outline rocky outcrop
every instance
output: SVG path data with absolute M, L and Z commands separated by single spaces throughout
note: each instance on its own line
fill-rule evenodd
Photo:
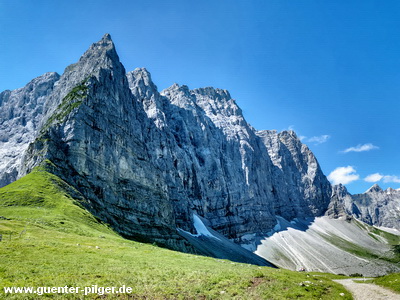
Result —
M 296 217 L 319 216 L 323 215 L 329 203 L 331 194 L 331 185 L 324 175 L 314 155 L 306 145 L 301 143 L 293 130 L 280 132 L 264 130 L 257 132 L 265 144 L 274 166 L 272 175 L 273 191 L 276 199 L 275 204 L 275 210 L 276 214 L 289 220 Z
M 339 184 L 332 187 L 332 197 L 325 215 L 334 218 L 338 218 L 346 216 L 351 216 L 353 210 L 356 211 L 356 207 L 353 207 L 353 200 L 350 193 L 349 193 L 344 185 Z
M 328 207 L 331 187 L 310 150 L 297 138 L 294 132 L 257 131 L 247 123 L 240 109 L 227 91 L 210 87 L 191 90 L 187 86 L 175 84 L 160 93 L 145 68 L 137 69 L 126 74 L 109 35 L 105 35 L 102 40 L 92 45 L 78 62 L 68 67 L 60 78 L 54 75 L 54 82 L 42 97 L 36 98 L 42 108 L 34 117 L 36 126 L 30 138 L 24 141 L 22 162 L 2 158 L 18 170 L 18 176 L 28 173 L 36 166 L 45 162 L 50 170 L 73 186 L 88 199 L 87 208 L 100 219 L 110 224 L 120 233 L 131 238 L 153 241 L 178 250 L 196 251 L 179 233 L 178 228 L 187 233 L 197 234 L 192 220 L 194 213 L 204 218 L 212 229 L 237 242 L 243 242 L 242 237 L 250 233 L 261 234 L 267 232 L 276 225 L 276 214 L 289 220 L 298 217 L 312 217 L 322 215 Z M 15 115 L 6 115 L 6 122 L 15 122 Z M 14 138 L 16 133 L 11 132 L 6 136 L 7 141 Z
M 376 184 L 369 188 L 365 193 L 352 195 L 348 193 L 346 188 L 341 184 L 333 187 L 332 200 L 326 213 L 326 215 L 336 218 L 345 215 L 353 216 L 358 219 L 370 225 L 382 226 L 383 227 L 394 228 L 400 230 L 400 191 L 389 188 L 387 190 L 383 190 Z
M 6 90 L 0 94 L 0 187 L 4 186 L 16 180 L 20 172 L 21 163 L 22 157 L 29 144 L 34 141 L 38 128 L 39 124 L 43 117 L 43 108 L 45 100 L 51 93 L 60 76 L 56 73 L 47 73 L 34 79 L 24 87 L 13 91 Z

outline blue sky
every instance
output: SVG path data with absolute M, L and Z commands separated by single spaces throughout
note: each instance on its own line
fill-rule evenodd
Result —
M 400 188 L 400 159 L 399 142 L 400 117 L 400 1 L 235 1 L 229 0 L 135 1 L 43 1 L 0 1 L 0 91 L 22 87 L 33 78 L 49 71 L 55 71 L 61 74 L 67 65 L 76 61 L 90 45 L 107 32 L 111 34 L 122 62 L 128 71 L 145 66 L 152 74 L 153 80 L 161 90 L 176 82 L 193 88 L 211 86 L 228 89 L 242 109 L 248 122 L 258 129 L 294 129 L 316 155 L 324 172 L 334 182 L 343 182 L 352 193 L 363 192 L 376 182 L 383 187 Z

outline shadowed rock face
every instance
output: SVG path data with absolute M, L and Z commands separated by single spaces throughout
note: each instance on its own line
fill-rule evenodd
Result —
M 168 197 L 167 190 L 161 171 L 154 166 L 145 134 L 153 129 L 150 121 L 130 91 L 124 67 L 120 63 L 110 36 L 106 35 L 101 41 L 92 45 L 76 64 L 67 67 L 54 90 L 45 104 L 47 111 L 36 139 L 28 148 L 23 165 L 23 173 L 27 173 L 46 159 L 52 161 L 51 170 L 78 189 L 90 202 L 89 210 L 102 220 L 110 224 L 123 235 L 146 241 L 154 241 L 173 248 L 185 249 L 184 242 L 176 232 L 176 228 L 173 204 Z
M 105 35 L 102 40 L 92 45 L 78 62 L 68 67 L 60 78 L 47 79 L 49 87 L 34 101 L 40 101 L 41 111 L 31 116 L 36 126 L 21 148 L 24 159 L 12 161 L 5 157 L 3 159 L 18 171 L 9 181 L 25 174 L 47 159 L 50 170 L 72 185 L 89 200 L 88 209 L 102 220 L 109 223 L 119 232 L 128 237 L 152 241 L 180 250 L 195 251 L 179 234 L 176 228 L 195 233 L 192 216 L 194 212 L 208 220 L 210 227 L 238 243 L 245 234 L 268 232 L 276 223 L 275 214 L 288 218 L 321 216 L 329 205 L 331 187 L 310 150 L 302 144 L 293 132 L 257 131 L 246 122 L 240 109 L 227 91 L 213 88 L 190 89 L 176 84 L 159 93 L 146 69 L 137 69 L 126 74 L 109 35 Z M 20 129 L 8 132 L 3 140 L 10 141 L 26 128 L 22 125 Z M 7 95 L 16 91 L 1 93 L 0 104 L 3 108 Z M 6 115 L 5 122 L 15 122 L 15 115 Z
M 355 216 L 358 219 L 368 224 L 373 225 L 397 229 L 400 230 L 400 191 L 389 188 L 387 190 L 383 190 L 376 184 L 374 185 L 364 193 L 360 194 L 351 195 L 344 186 L 340 184 L 333 187 L 332 200 L 327 211 L 326 215 L 333 217 L 337 217 L 345 215 Z

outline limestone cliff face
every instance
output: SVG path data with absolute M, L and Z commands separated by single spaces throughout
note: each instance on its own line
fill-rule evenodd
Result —
M 92 45 L 78 62 L 68 67 L 61 77 L 47 75 L 48 88 L 32 101 L 40 102 L 40 113 L 30 110 L 35 126 L 28 139 L 23 141 L 21 159 L 12 161 L 5 156 L 1 159 L 17 171 L 9 181 L 28 172 L 46 160 L 50 169 L 77 189 L 89 202 L 87 208 L 98 217 L 108 223 L 125 236 L 157 242 L 173 248 L 188 251 L 195 251 L 178 232 L 177 228 L 194 233 L 193 214 L 200 215 L 209 222 L 210 227 L 227 237 L 241 243 L 242 236 L 252 233 L 261 234 L 269 231 L 276 223 L 276 214 L 288 219 L 299 217 L 322 215 L 328 207 L 331 193 L 331 187 L 310 150 L 291 132 L 257 131 L 247 123 L 240 109 L 227 91 L 213 88 L 190 89 L 176 84 L 159 93 L 146 69 L 137 69 L 126 74 L 109 35 L 105 35 L 102 40 Z M 9 132 L 3 140 L 8 141 L 16 138 L 27 126 L 22 125 L 18 132 Z M 6 91 L 1 94 L 0 106 L 4 107 L 5 100 L 11 92 Z M 6 115 L 3 122 L 17 122 L 16 115 Z M 5 172 L 0 170 L 0 176 L 6 178 Z
M 167 195 L 168 188 L 165 183 L 161 172 L 152 162 L 150 146 L 145 138 L 148 130 L 152 130 L 151 124 L 143 110 L 130 91 L 124 68 L 120 62 L 110 37 L 106 34 L 100 42 L 93 44 L 77 63 L 68 67 L 45 104 L 47 111 L 35 142 L 29 145 L 23 164 L 23 172 L 27 173 L 35 166 L 47 159 L 52 163 L 52 171 L 78 189 L 90 202 L 88 209 L 102 220 L 110 224 L 123 235 L 139 239 L 158 242 L 167 246 L 179 249 L 185 248 L 183 241 L 177 234 L 173 206 Z
M 274 225 L 275 220 L 271 204 L 272 195 L 268 187 L 269 183 L 257 175 L 257 167 L 266 168 L 270 166 L 268 157 L 265 150 L 256 156 L 257 150 L 252 148 L 261 146 L 256 135 L 245 121 L 239 109 L 226 91 L 210 88 L 190 91 L 188 87 L 175 84 L 160 93 L 156 92 L 149 98 L 154 100 L 151 104 L 144 95 L 137 94 L 137 99 L 145 99 L 142 103 L 147 114 L 161 131 L 162 144 L 164 148 L 163 153 L 157 153 L 163 158 L 153 160 L 159 168 L 164 170 L 170 189 L 169 193 L 174 202 L 180 228 L 190 231 L 190 214 L 194 211 L 203 216 L 210 222 L 212 227 L 231 238 L 237 238 L 249 231 L 262 232 Z M 151 82 L 146 90 L 138 87 L 142 82 L 138 78 L 150 78 L 146 70 L 136 71 L 129 74 L 132 92 L 155 90 Z M 211 105 L 215 106 L 211 111 Z
M 276 214 L 283 217 L 288 220 L 298 217 L 317 216 L 323 215 L 329 203 L 331 194 L 331 185 L 324 175 L 315 157 L 308 147 L 299 140 L 294 131 L 286 131 L 280 132 L 263 130 L 257 133 L 267 148 L 274 166 L 272 180 L 274 189 L 273 192 L 275 196 L 275 210 Z
M 311 151 L 301 143 L 293 132 L 280 134 L 277 146 L 268 144 L 266 138 L 276 138 L 278 134 L 271 132 L 257 132 L 245 120 L 240 109 L 226 90 L 207 88 L 191 90 L 186 86 L 173 85 L 159 94 L 146 69 L 138 69 L 128 74 L 131 89 L 136 98 L 140 99 L 148 116 L 161 131 L 171 151 L 162 154 L 162 162 L 166 174 L 176 173 L 175 180 L 171 181 L 172 192 L 178 187 L 186 196 L 182 199 L 177 194 L 175 203 L 180 203 L 177 207 L 178 215 L 185 215 L 188 199 L 191 204 L 189 211 L 193 210 L 205 217 L 215 229 L 239 242 L 242 236 L 249 233 L 262 233 L 272 228 L 276 222 L 275 215 L 280 215 L 289 219 L 305 216 L 315 216 L 323 214 L 329 203 L 331 188 Z M 273 157 L 280 157 L 284 164 L 278 165 L 273 163 Z M 187 220 L 178 226 L 187 227 Z
M 43 108 L 45 100 L 51 93 L 55 84 L 60 76 L 56 73 L 47 73 L 34 79 L 24 87 L 13 91 L 6 90 L 0 94 L 0 187 L 4 186 L 16 180 L 20 171 L 22 157 L 29 144 L 33 141 L 40 122 L 43 117 Z
M 383 190 L 376 184 L 374 185 L 364 193 L 360 194 L 351 195 L 343 185 L 340 184 L 333 187 L 332 200 L 326 213 L 326 215 L 337 218 L 341 216 L 348 215 L 353 216 L 367 224 L 397 229 L 400 230 L 400 191 L 389 188 L 387 190 Z

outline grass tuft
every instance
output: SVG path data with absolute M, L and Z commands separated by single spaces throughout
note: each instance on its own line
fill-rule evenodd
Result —
M 86 79 L 76 86 L 64 97 L 62 101 L 58 106 L 53 115 L 48 119 L 43 127 L 42 126 L 41 132 L 43 133 L 55 122 L 62 123 L 67 116 L 75 109 L 79 107 L 87 96 L 88 90 L 87 83 L 88 79 Z
M 400 294 L 400 273 L 395 273 L 384 276 L 375 278 L 369 281 L 371 282 L 384 287 L 391 289 L 391 290 Z

